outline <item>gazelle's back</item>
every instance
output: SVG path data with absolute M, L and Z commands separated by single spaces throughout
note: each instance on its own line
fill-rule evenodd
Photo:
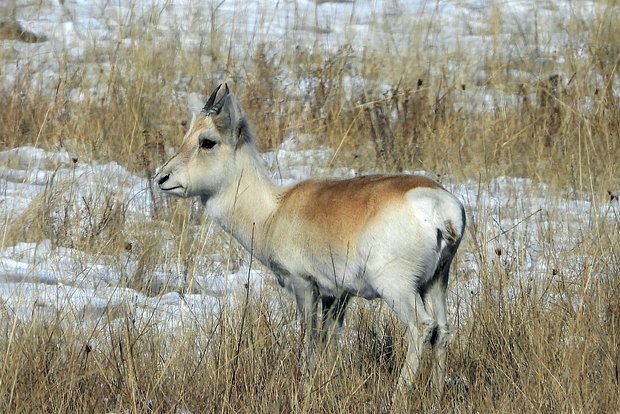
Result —
M 343 180 L 310 180 L 298 184 L 282 194 L 279 207 L 270 226 L 272 243 L 277 254 L 273 259 L 286 272 L 311 275 L 320 279 L 323 290 L 346 290 L 360 296 L 371 297 L 378 296 L 374 288 L 366 283 L 364 276 L 372 277 L 367 266 L 381 266 L 381 259 L 413 260 L 416 254 L 420 262 L 424 260 L 417 248 L 432 256 L 430 260 L 436 264 L 440 247 L 428 250 L 429 244 L 436 244 L 437 230 L 433 226 L 445 227 L 444 219 L 428 222 L 428 217 L 440 216 L 441 212 L 434 213 L 432 209 L 446 209 L 442 202 L 456 203 L 448 209 L 456 212 L 461 205 L 436 182 L 423 176 L 409 175 L 375 175 Z M 449 217 L 447 221 L 453 223 L 450 228 L 460 228 L 459 217 Z
M 333 247 L 351 247 L 351 243 L 355 243 L 363 228 L 371 222 L 373 218 L 391 205 L 395 206 L 406 202 L 406 193 L 415 188 L 427 188 L 438 189 L 442 188 L 436 182 L 422 176 L 402 175 L 395 176 L 375 175 L 343 180 L 311 180 L 300 183 L 293 187 L 282 196 L 280 207 L 278 211 L 280 215 L 294 217 L 302 225 L 310 226 L 328 238 Z

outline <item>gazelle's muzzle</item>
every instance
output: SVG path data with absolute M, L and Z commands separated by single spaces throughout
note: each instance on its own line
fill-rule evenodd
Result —
M 157 169 L 155 174 L 153 180 L 157 185 L 161 191 L 165 192 L 165 193 L 181 197 L 186 197 L 186 191 L 187 193 L 186 185 L 183 185 L 182 180 L 179 180 L 179 174 L 173 174 L 168 167 L 168 162 L 161 167 Z

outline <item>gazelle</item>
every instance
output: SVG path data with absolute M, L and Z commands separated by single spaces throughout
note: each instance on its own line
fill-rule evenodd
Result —
M 154 178 L 162 192 L 181 197 L 199 197 L 208 214 L 276 275 L 279 283 L 294 294 L 305 331 L 309 355 L 313 353 L 314 347 L 332 327 L 341 327 L 349 298 L 356 296 L 368 299 L 383 298 L 407 328 L 408 350 L 398 387 L 411 383 L 417 374 L 422 351 L 430 344 L 434 358 L 433 383 L 442 389 L 449 332 L 445 298 L 450 266 L 462 238 L 465 226 L 465 213 L 462 204 L 451 194 L 434 181 L 418 175 L 374 175 L 342 180 L 326 179 L 307 180 L 288 188 L 280 188 L 272 183 L 258 156 L 246 116 L 226 84 L 222 91 L 221 85 L 214 90 L 200 114 L 195 115 L 177 153 L 159 168 Z M 319 301 L 322 307 L 322 328 L 318 320 Z

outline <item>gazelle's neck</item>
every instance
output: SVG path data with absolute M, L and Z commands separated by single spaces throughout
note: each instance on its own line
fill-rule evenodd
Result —
M 282 190 L 275 186 L 268 177 L 265 169 L 255 150 L 250 146 L 237 150 L 234 165 L 234 173 L 229 184 L 211 198 L 202 200 L 210 217 L 223 227 L 225 231 L 229 232 L 249 251 L 262 261 L 266 259 L 267 253 L 265 249 L 266 226 L 269 219 L 278 207 L 278 196 Z

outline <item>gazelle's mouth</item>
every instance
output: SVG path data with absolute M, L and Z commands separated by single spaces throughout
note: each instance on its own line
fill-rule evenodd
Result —
M 166 188 L 160 186 L 160 190 L 168 192 L 166 191 L 172 191 L 183 187 L 179 185 L 180 186 L 177 186 Z
M 159 189 L 167 195 L 170 195 L 178 197 L 185 198 L 187 197 L 187 188 L 181 185 L 175 185 L 177 186 L 165 187 L 159 186 Z

